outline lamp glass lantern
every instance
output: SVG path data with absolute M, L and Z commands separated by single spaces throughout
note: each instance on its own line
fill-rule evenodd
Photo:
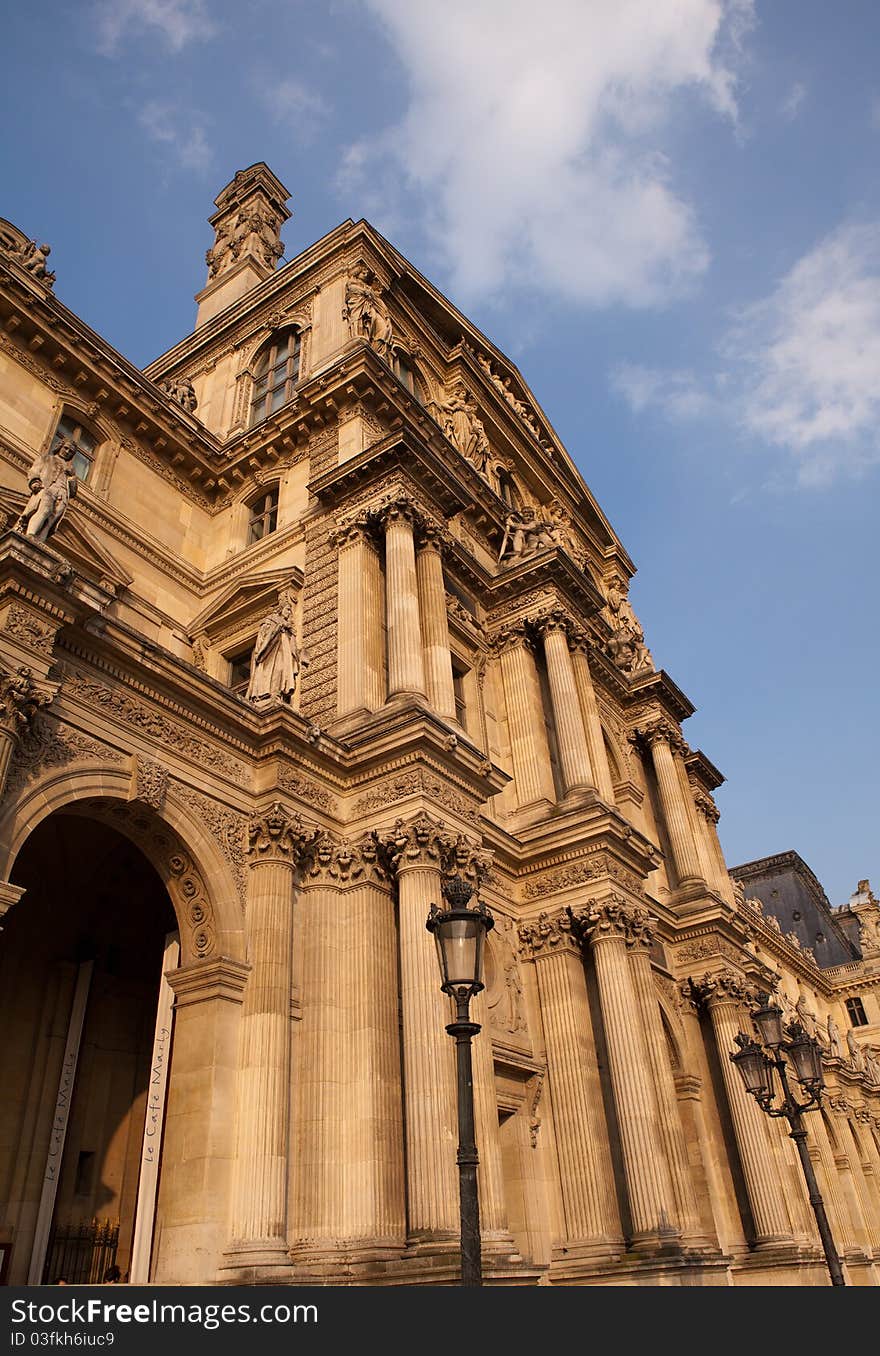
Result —
M 449 907 L 442 911 L 433 906 L 426 926 L 434 936 L 442 979 L 442 988 L 446 993 L 475 995 L 483 988 L 482 971 L 485 935 L 494 925 L 494 919 L 482 903 L 472 909 L 467 907 L 474 887 L 459 875 L 443 881 L 443 896 Z
M 785 1050 L 794 1067 L 796 1077 L 801 1084 L 810 1088 L 819 1088 L 823 1086 L 822 1055 L 818 1042 L 799 1026 L 794 1026 L 789 1029 Z
M 781 1046 L 784 1040 L 783 1029 L 783 1011 L 777 1004 L 773 1003 L 768 994 L 763 1005 L 752 1013 L 752 1018 L 764 1045 L 772 1049 Z
M 772 1067 L 760 1045 L 756 1042 L 745 1037 L 739 1037 L 740 1050 L 729 1057 L 737 1068 L 742 1078 L 747 1092 L 759 1099 L 772 1097 Z

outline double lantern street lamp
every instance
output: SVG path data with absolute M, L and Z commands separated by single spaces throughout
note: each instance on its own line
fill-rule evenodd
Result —
M 739 1050 L 728 1055 L 741 1074 L 747 1092 L 753 1096 L 762 1110 L 772 1117 L 786 1117 L 790 1126 L 790 1136 L 796 1144 L 830 1275 L 832 1286 L 844 1286 L 845 1282 L 806 1142 L 807 1133 L 802 1120 L 803 1113 L 819 1108 L 824 1085 L 821 1046 L 800 1023 L 792 1022 L 783 1027 L 783 1012 L 767 995 L 762 1006 L 751 1014 L 760 1037 L 760 1042 L 740 1033 L 735 1037 Z M 800 1101 L 791 1090 L 788 1079 L 789 1065 L 807 1097 Z M 779 1106 L 773 1106 L 777 1095 L 774 1072 L 778 1075 L 782 1099 Z
M 472 909 L 468 905 L 475 887 L 459 875 L 443 879 L 441 888 L 446 908 L 442 911 L 433 904 L 425 927 L 434 935 L 441 974 L 441 989 L 456 1002 L 456 1019 L 445 1027 L 456 1042 L 457 1081 L 459 1194 L 460 1200 L 461 1286 L 481 1286 L 482 1280 L 479 1210 L 477 1179 L 478 1156 L 475 1141 L 471 1041 L 481 1028 L 469 1018 L 470 999 L 483 989 L 482 964 L 485 936 L 494 926 L 494 919 L 482 902 Z

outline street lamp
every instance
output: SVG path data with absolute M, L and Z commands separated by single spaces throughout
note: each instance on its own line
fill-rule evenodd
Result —
M 475 1141 L 471 1041 L 481 1028 L 469 1018 L 469 999 L 484 988 L 481 978 L 484 938 L 494 925 L 494 920 L 486 907 L 480 903 L 473 910 L 467 907 L 475 887 L 458 875 L 443 880 L 441 888 L 447 908 L 441 912 L 433 903 L 425 926 L 434 935 L 441 974 L 441 989 L 456 1001 L 456 1020 L 446 1026 L 447 1031 L 456 1041 L 458 1129 L 459 1139 L 457 1158 L 459 1173 L 461 1259 L 461 1286 L 478 1286 L 482 1284 L 479 1209 L 477 1186 L 478 1156 Z
M 747 1091 L 767 1114 L 774 1117 L 786 1117 L 790 1126 L 790 1137 L 795 1141 L 833 1286 L 845 1286 L 845 1282 L 806 1142 L 807 1133 L 802 1120 L 803 1113 L 819 1108 L 823 1086 L 821 1047 L 800 1023 L 793 1022 L 783 1026 L 783 1012 L 767 995 L 763 1004 L 752 1015 L 761 1043 L 741 1033 L 734 1038 L 740 1049 L 728 1056 L 739 1071 Z M 806 1095 L 806 1100 L 800 1102 L 789 1087 L 788 1063 Z M 778 1107 L 772 1105 L 777 1095 L 773 1070 L 778 1074 L 782 1099 Z

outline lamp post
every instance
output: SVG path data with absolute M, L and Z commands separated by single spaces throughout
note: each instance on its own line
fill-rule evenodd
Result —
M 807 1134 L 802 1117 L 805 1112 L 819 1108 L 824 1085 L 821 1046 L 800 1023 L 792 1022 L 783 1027 L 783 1011 L 767 995 L 762 1006 L 751 1014 L 760 1037 L 760 1043 L 740 1032 L 735 1039 L 740 1050 L 728 1056 L 741 1074 L 747 1092 L 752 1095 L 763 1111 L 774 1117 L 786 1117 L 790 1126 L 790 1135 L 797 1148 L 833 1286 L 845 1286 L 845 1281 L 806 1143 Z M 806 1100 L 800 1101 L 791 1090 L 788 1079 L 789 1063 L 806 1096 Z M 774 1069 L 779 1079 L 782 1100 L 779 1106 L 774 1106 L 777 1093 L 774 1077 Z
M 477 1185 L 478 1156 L 475 1141 L 471 1041 L 481 1028 L 469 1018 L 469 1000 L 484 987 L 481 979 L 483 948 L 486 934 L 494 925 L 494 919 L 483 904 L 471 909 L 467 908 L 474 886 L 457 874 L 444 880 L 441 887 L 447 908 L 441 912 L 434 903 L 425 926 L 434 935 L 441 974 L 441 987 L 456 1003 L 456 1020 L 446 1026 L 447 1032 L 456 1040 L 459 1180 L 461 1255 L 461 1286 L 478 1286 L 482 1284 L 479 1209 Z

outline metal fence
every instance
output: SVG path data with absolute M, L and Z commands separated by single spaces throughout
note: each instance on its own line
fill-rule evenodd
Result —
M 50 1238 L 43 1278 L 44 1283 L 52 1284 L 62 1277 L 70 1284 L 100 1284 L 107 1269 L 115 1263 L 119 1234 L 119 1223 L 106 1220 L 93 1220 L 87 1223 L 60 1225 L 55 1227 Z

